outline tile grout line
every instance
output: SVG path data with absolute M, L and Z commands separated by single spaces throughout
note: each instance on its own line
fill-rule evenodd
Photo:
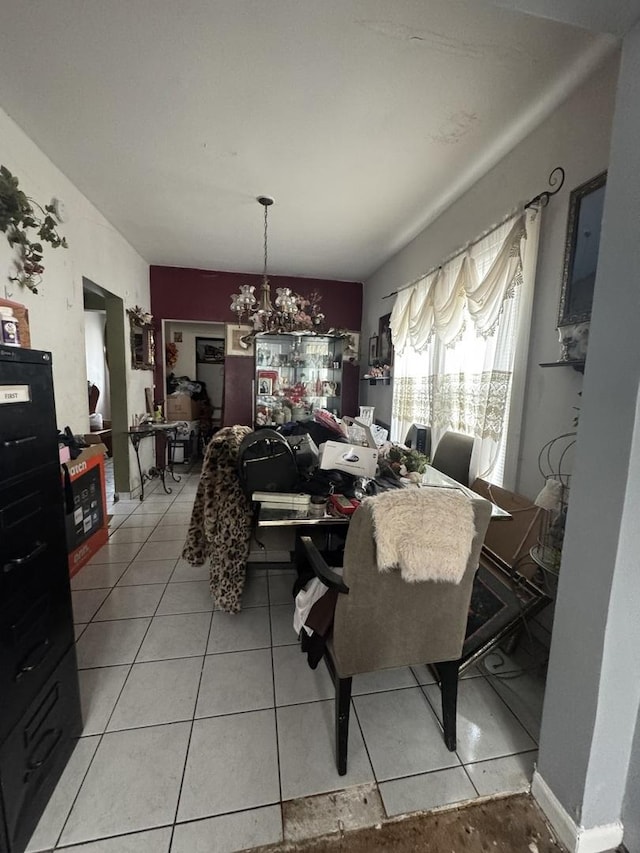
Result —
M 128 679 L 133 663 L 129 663 L 129 671 L 128 671 L 110 715 L 106 722 L 103 730 L 98 736 L 98 743 L 84 774 L 68 811 L 59 834 L 54 845 L 54 850 L 58 850 L 58 846 L 81 791 L 92 766 L 106 732 L 107 726 L 126 683 Z M 75 747 L 77 747 L 83 735 L 81 734 Z M 77 640 L 74 640 L 74 646 L 77 646 Z M 91 737 L 91 735 L 87 735 L 83 737 Z M 83 721 L 83 729 L 84 727 L 84 719 Z M 91 624 L 91 619 L 88 624 Z
M 279 801 L 281 828 L 281 840 L 284 841 L 285 833 L 282 787 L 282 778 L 280 756 L 277 704 L 275 677 L 275 672 L 272 619 L 271 618 L 271 595 L 268 574 L 266 582 L 267 588 L 268 611 L 271 667 L 273 698 L 273 707 L 276 745 L 276 758 L 278 777 Z
M 378 796 L 386 817 L 389 818 L 380 787 L 380 782 L 372 760 L 366 738 L 359 717 L 353 695 L 350 700 L 352 710 L 355 715 L 358 726 L 360 732 L 367 757 L 373 776 Z
M 536 746 L 536 749 L 539 745 L 539 739 L 530 731 L 528 726 L 522 721 L 516 712 L 509 704 L 496 688 L 490 675 L 483 675 L 485 680 L 492 690 L 499 698 L 512 716 L 528 736 L 532 739 Z
M 151 827 L 144 829 L 138 829 L 125 833 L 118 833 L 106 836 L 86 842 L 80 842 L 80 846 L 91 845 L 130 836 L 141 835 L 147 832 L 170 828 L 170 824 L 162 824 L 162 825 Z M 76 844 L 53 848 L 53 853 L 63 853 L 64 850 L 68 853 L 72 853 L 73 849 L 79 846 Z M 38 853 L 49 853 L 49 851 L 38 851 Z
M 470 762 L 468 766 L 461 761 L 461 765 L 464 773 L 472 786 L 473 790 L 474 790 L 477 797 L 481 796 L 480 792 L 476 785 L 467 768 L 474 762 Z M 458 754 L 457 751 L 456 749 L 456 754 Z
M 70 807 L 64 820 L 53 847 L 53 850 L 63 849 L 58 846 L 63 835 L 72 812 L 74 808 L 84 784 L 92 766 L 103 738 L 104 733 L 97 735 L 98 739 L 98 742 L 85 771 L 83 775 Z M 78 740 L 75 749 L 81 740 L 82 735 Z
M 173 845 L 174 836 L 177 822 L 179 809 L 189 756 L 193 731 L 195 726 L 197 707 L 203 677 L 207 651 L 210 636 L 213 628 L 214 611 L 212 609 L 210 623 L 204 647 L 204 653 L 202 657 L 200 671 L 190 727 L 185 756 L 174 814 L 174 818 L 171 828 L 169 847 L 169 853 Z

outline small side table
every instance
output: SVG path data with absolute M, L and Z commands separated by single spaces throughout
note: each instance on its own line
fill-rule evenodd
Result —
M 152 479 L 156 476 L 160 477 L 165 494 L 171 494 L 172 489 L 167 486 L 166 479 L 166 471 L 168 470 L 175 482 L 179 482 L 181 477 L 174 475 L 171 450 L 172 444 L 177 433 L 178 422 L 167 424 L 150 424 L 137 428 L 133 428 L 128 431 L 129 438 L 135 451 L 141 486 L 140 500 L 144 501 L 144 485 L 145 481 Z M 139 447 L 142 439 L 152 436 L 156 438 L 156 464 L 146 475 L 142 470 L 139 454 Z

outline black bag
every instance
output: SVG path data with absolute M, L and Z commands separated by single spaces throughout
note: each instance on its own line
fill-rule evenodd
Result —
M 75 459 L 79 456 L 83 449 L 89 446 L 82 436 L 73 434 L 69 426 L 66 426 L 64 432 L 58 431 L 57 439 L 59 445 L 68 446 L 71 460 Z
M 238 453 L 238 464 L 239 476 L 245 491 L 249 496 L 256 491 L 285 492 L 298 492 L 298 471 L 293 451 L 283 436 L 271 429 L 261 429 L 247 435 L 241 442 Z
M 299 491 L 305 493 L 312 495 L 316 495 L 327 496 L 332 493 L 343 494 L 348 497 L 354 497 L 354 487 L 356 479 L 353 475 L 336 470 L 325 470 L 317 468 L 311 476 L 303 481 L 299 487 Z
M 318 448 L 310 435 L 306 434 L 300 435 L 290 435 L 286 437 L 287 442 L 293 449 L 297 467 L 299 472 L 303 477 L 310 476 L 317 467 L 319 463 L 319 452 Z

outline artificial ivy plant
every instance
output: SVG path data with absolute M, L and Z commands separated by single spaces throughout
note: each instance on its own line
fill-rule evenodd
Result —
M 0 166 L 0 228 L 6 235 L 10 246 L 17 247 L 19 255 L 16 261 L 17 271 L 15 276 L 9 276 L 9 281 L 16 281 L 36 293 L 44 268 L 42 264 L 43 254 L 43 242 L 49 243 L 53 248 L 68 247 L 66 238 L 58 234 L 57 227 L 61 221 L 57 203 L 54 199 L 44 208 L 19 189 L 19 180 L 4 166 Z M 32 240 L 30 234 L 34 229 L 36 239 Z

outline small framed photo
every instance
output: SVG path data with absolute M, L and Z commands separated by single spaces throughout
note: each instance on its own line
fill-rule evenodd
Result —
M 369 338 L 369 347 L 368 364 L 372 365 L 378 356 L 378 336 L 374 335 Z
M 271 378 L 263 377 L 258 377 L 258 395 L 267 396 L 271 396 L 273 391 L 273 381 Z
M 176 343 L 182 343 L 183 341 L 183 335 L 182 331 L 174 331 L 173 336 L 173 341 Z
M 226 324 L 226 356 L 253 356 L 254 348 L 254 343 L 253 338 L 246 338 L 253 330 L 252 326 L 248 325 Z

